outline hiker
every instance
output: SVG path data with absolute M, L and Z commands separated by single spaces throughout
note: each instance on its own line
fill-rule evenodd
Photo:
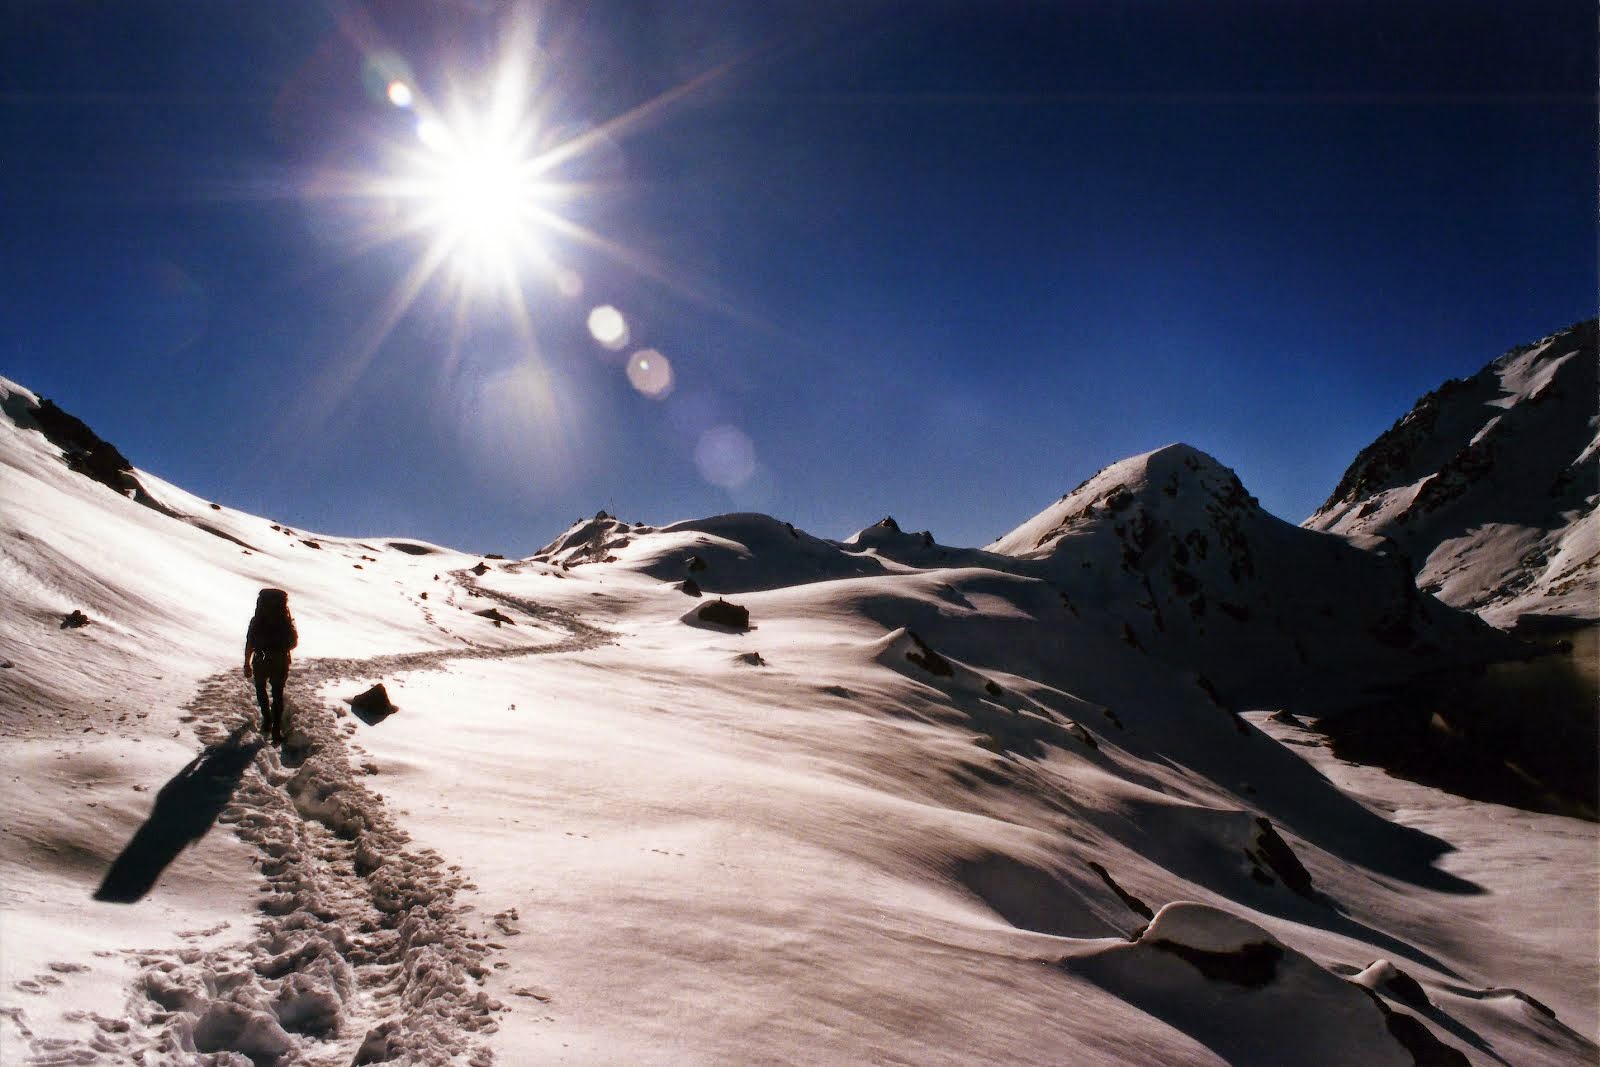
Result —
M 283 691 L 291 661 L 291 650 L 297 646 L 298 636 L 288 608 L 287 594 L 284 590 L 268 588 L 259 591 L 255 612 L 247 631 L 243 672 L 246 679 L 254 678 L 257 699 L 263 718 L 262 732 L 271 742 L 282 743 L 285 739 L 285 719 Z M 269 706 L 268 684 L 272 687 Z

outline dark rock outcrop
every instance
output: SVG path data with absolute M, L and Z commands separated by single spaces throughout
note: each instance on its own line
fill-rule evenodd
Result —
M 736 630 L 745 630 L 749 628 L 749 613 L 747 608 L 720 598 L 702 605 L 696 612 L 696 617 L 701 621 Z

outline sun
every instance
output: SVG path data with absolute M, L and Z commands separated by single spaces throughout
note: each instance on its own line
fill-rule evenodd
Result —
M 295 191 L 304 198 L 330 205 L 350 225 L 338 231 L 340 250 L 350 260 L 380 252 L 399 268 L 385 297 L 371 305 L 352 339 L 322 371 L 309 421 L 329 419 L 400 325 L 419 313 L 448 326 L 448 341 L 438 349 L 441 381 L 452 376 L 476 336 L 511 338 L 494 344 L 537 361 L 541 316 L 564 313 L 552 295 L 570 303 L 582 297 L 588 285 L 573 261 L 597 255 L 727 314 L 733 309 L 684 271 L 580 223 L 599 196 L 616 194 L 616 179 L 595 180 L 585 161 L 611 152 L 622 138 L 670 115 L 740 67 L 749 57 L 725 61 L 597 124 L 574 114 L 569 55 L 541 48 L 537 0 L 508 0 L 496 17 L 498 54 L 468 68 L 435 65 L 429 78 L 418 77 L 409 61 L 360 18 L 342 27 L 361 56 L 360 84 L 379 111 L 348 153 L 351 165 L 322 169 Z M 589 330 L 600 345 L 618 352 L 630 342 L 626 322 L 614 308 L 601 307 Z M 644 358 L 636 369 L 655 396 L 665 396 L 673 377 L 666 356 Z
M 528 137 L 516 130 L 500 130 L 493 122 L 457 123 L 454 128 L 426 119 L 418 122 L 418 138 L 422 148 L 411 163 L 416 172 L 408 190 L 407 205 L 417 229 L 427 235 L 464 276 L 477 279 L 495 275 L 504 280 L 543 251 L 545 204 L 552 190 L 540 180 Z

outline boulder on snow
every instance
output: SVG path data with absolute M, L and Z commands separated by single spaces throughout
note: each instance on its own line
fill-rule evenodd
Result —
M 702 596 L 702 590 L 698 583 L 692 578 L 685 578 L 677 587 L 678 590 L 690 596 L 697 597 Z
M 91 621 L 81 610 L 75 609 L 63 617 L 60 624 L 60 629 L 79 628 L 90 624 Z
M 486 563 L 481 562 L 470 569 L 473 574 L 480 577 L 487 573 L 490 569 Z
M 367 690 L 349 699 L 352 712 L 369 725 L 374 725 L 399 710 L 391 701 L 383 683 L 378 683 Z
M 718 598 L 699 607 L 693 614 L 700 621 L 737 630 L 745 630 L 749 628 L 749 614 L 748 609 L 740 605 Z

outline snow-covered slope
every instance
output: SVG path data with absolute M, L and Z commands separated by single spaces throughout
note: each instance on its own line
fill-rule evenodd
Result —
M 1174 445 L 1110 465 L 1017 529 L 988 546 L 989 551 L 1029 561 L 1076 605 L 1102 608 L 1121 620 L 1126 641 L 1165 660 L 1203 673 L 1230 706 L 1292 706 L 1305 712 L 1352 699 L 1344 680 L 1363 686 L 1492 655 L 1501 643 L 1479 623 L 1416 591 L 1404 562 L 1381 551 L 1365 551 L 1344 539 L 1301 530 L 1264 512 L 1231 470 L 1191 446 Z M 1308 691 L 1309 680 L 1318 679 L 1319 690 Z
M 1591 320 L 1502 355 L 1470 378 L 1452 380 L 1420 399 L 1414 408 L 1358 455 L 1325 504 L 1303 524 L 1309 529 L 1387 538 L 1411 558 L 1418 584 L 1448 603 L 1471 609 L 1503 629 L 1532 621 L 1590 623 L 1600 620 L 1600 435 L 1600 393 L 1597 389 L 1596 321 Z
M 989 550 L 951 548 L 887 521 L 837 543 L 761 515 L 731 515 L 654 527 L 597 516 L 526 561 L 485 560 L 402 539 L 317 536 L 211 505 L 134 468 L 87 478 L 27 420 L 36 399 L 8 382 L 0 438 L 0 759 L 8 817 L 0 833 L 0 1061 L 159 1064 L 910 1062 L 920 1064 L 1574 1063 L 1595 1058 L 1595 824 L 1447 798 L 1404 783 L 1404 804 L 1342 792 L 1300 754 L 1310 735 L 1237 709 L 1254 693 L 1296 706 L 1425 664 L 1478 630 L 1393 578 L 1392 566 L 1329 537 L 1267 523 L 1224 467 L 1184 447 L 1123 461 Z M 257 586 L 288 588 L 303 640 L 289 690 L 294 735 L 282 751 L 259 745 L 238 652 Z M 386 718 L 353 715 L 347 699 L 381 681 L 400 707 Z M 1561 895 L 1530 894 L 1542 870 Z

